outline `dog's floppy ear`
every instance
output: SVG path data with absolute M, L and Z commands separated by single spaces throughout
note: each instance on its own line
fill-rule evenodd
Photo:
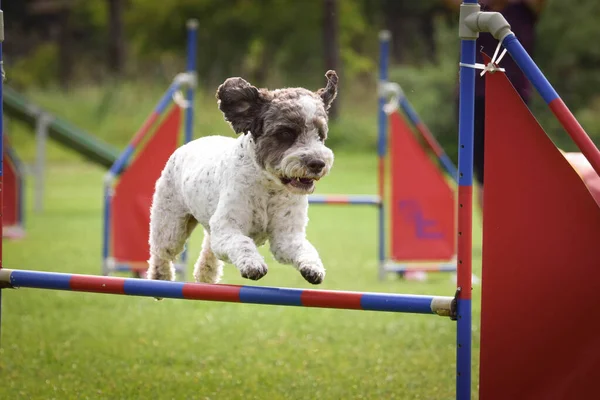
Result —
M 329 69 L 325 75 L 327 79 L 327 83 L 326 87 L 318 90 L 317 93 L 323 101 L 326 110 L 328 110 L 333 102 L 337 95 L 338 77 L 335 71 Z
M 240 77 L 229 78 L 218 87 L 216 95 L 219 109 L 224 113 L 225 120 L 229 122 L 236 133 L 248 133 L 252 128 L 258 117 L 262 111 L 263 107 L 268 101 L 264 93 Z

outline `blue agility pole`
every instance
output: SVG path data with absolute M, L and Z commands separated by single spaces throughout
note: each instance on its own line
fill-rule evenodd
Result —
M 386 97 L 383 88 L 388 80 L 388 70 L 389 48 L 391 35 L 389 31 L 382 31 L 379 36 L 379 86 L 378 113 L 378 194 L 381 201 L 378 210 L 378 260 L 379 278 L 383 279 L 386 273 L 384 264 L 386 256 L 385 225 L 385 164 L 387 149 L 387 115 L 385 111 Z
M 402 313 L 429 314 L 451 317 L 453 313 L 454 301 L 453 297 L 441 296 L 415 295 L 302 289 L 271 287 L 206 284 L 139 279 L 34 271 L 2 269 L 0 273 L 0 286 L 15 288 L 33 288 L 54 290 L 86 292 L 163 298 L 215 301 L 287 306 L 329 308 Z
M 479 32 L 466 28 L 464 20 L 470 14 L 479 12 L 480 7 L 476 0 L 464 0 L 460 8 L 459 34 L 461 41 L 460 48 L 459 97 L 459 144 L 458 155 L 459 159 L 458 190 L 458 208 L 457 285 L 457 351 L 456 374 L 456 399 L 461 400 L 471 400 L 472 308 L 472 206 L 474 121 L 475 79 L 475 70 L 472 66 L 476 63 L 476 41 Z
M 185 113 L 184 138 L 184 143 L 188 143 L 193 140 L 194 107 L 194 91 L 197 80 L 196 66 L 197 52 L 197 39 L 198 21 L 194 19 L 190 19 L 187 23 L 187 68 L 186 66 L 187 74 L 192 77 L 193 84 L 188 87 L 186 94 L 187 107 Z M 181 264 L 186 265 L 188 258 L 188 249 L 186 244 L 181 255 Z

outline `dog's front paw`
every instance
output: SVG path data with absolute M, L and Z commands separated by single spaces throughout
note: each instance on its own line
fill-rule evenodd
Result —
M 304 265 L 299 268 L 300 273 L 306 281 L 312 284 L 320 284 L 323 282 L 325 275 L 325 270 L 321 266 L 313 265 Z
M 254 280 L 258 280 L 265 276 L 268 270 L 267 266 L 264 262 L 260 260 L 248 259 L 244 259 L 237 265 L 242 277 L 247 279 Z

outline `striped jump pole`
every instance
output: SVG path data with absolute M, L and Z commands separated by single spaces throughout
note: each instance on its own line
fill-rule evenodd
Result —
M 391 312 L 421 314 L 432 314 L 441 316 L 452 317 L 454 312 L 454 301 L 453 297 L 398 294 L 300 289 L 271 287 L 227 285 L 223 284 L 207 284 L 141 279 L 19 270 L 1 269 L 0 274 L 0 286 L 11 288 L 30 288 L 149 297 L 272 305 Z
M 379 196 L 369 195 L 309 195 L 309 204 L 325 204 L 348 205 L 369 205 L 378 206 L 381 204 L 381 200 Z
M 187 143 L 193 140 L 193 127 L 195 110 L 194 109 L 194 89 L 197 84 L 197 73 L 196 69 L 197 53 L 197 33 L 199 24 L 197 19 L 189 19 L 186 24 L 187 32 L 187 50 L 186 71 L 191 81 L 187 88 L 186 95 L 187 107 L 185 111 L 184 136 L 184 143 Z M 185 265 L 188 259 L 188 248 L 186 245 L 181 255 L 181 263 Z
M 471 300 L 472 294 L 472 205 L 474 126 L 475 74 L 475 70 L 470 66 L 476 63 L 476 40 L 479 32 L 464 27 L 467 14 L 479 12 L 480 7 L 476 0 L 463 0 L 460 9 L 459 34 L 460 42 L 459 101 L 458 197 L 457 268 L 457 351 L 456 374 L 456 400 L 471 400 L 472 308 Z
M 385 236 L 386 232 L 385 219 L 386 215 L 385 202 L 385 183 L 386 178 L 385 173 L 387 146 L 387 132 L 388 118 L 385 111 L 385 107 L 387 100 L 385 94 L 381 89 L 388 81 L 388 65 L 391 34 L 389 31 L 382 31 L 379 35 L 379 85 L 380 87 L 378 101 L 378 143 L 377 147 L 378 151 L 378 194 L 381 201 L 378 210 L 378 258 L 379 280 L 384 279 L 386 272 L 384 266 L 386 255 L 386 245 Z
M 547 79 L 516 37 L 514 33 L 510 32 L 504 38 L 502 43 L 515 62 L 535 88 L 565 130 L 570 136 L 591 165 L 596 173 L 600 176 L 600 152 L 594 143 Z

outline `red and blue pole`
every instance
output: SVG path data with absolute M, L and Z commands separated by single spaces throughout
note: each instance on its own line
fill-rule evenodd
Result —
M 366 205 L 379 206 L 382 200 L 377 196 L 369 195 L 309 195 L 309 204 L 325 204 L 348 205 Z
M 387 115 L 385 111 L 386 98 L 384 93 L 380 90 L 378 102 L 378 194 L 380 198 L 380 202 L 378 210 L 378 217 L 379 221 L 378 226 L 378 257 L 379 261 L 380 275 L 382 274 L 383 266 L 386 257 L 385 252 L 385 160 L 387 149 Z M 379 71 L 379 78 L 380 88 L 388 79 L 388 64 L 389 54 L 390 32 L 384 31 L 379 34 L 380 48 Z
M 437 315 L 450 317 L 453 312 L 453 297 L 421 295 L 323 290 L 217 284 L 208 284 L 86 275 L 48 272 L 4 269 L 0 273 L 0 285 L 16 288 L 22 287 L 55 290 L 84 292 L 164 298 L 259 304 L 287 306 L 344 309 Z
M 197 76 L 196 68 L 197 48 L 197 39 L 198 21 L 194 19 L 190 19 L 187 23 L 187 64 L 186 69 L 188 74 L 195 77 Z M 186 92 L 186 98 L 188 106 L 185 112 L 184 139 L 184 143 L 187 143 L 193 140 L 194 103 L 194 85 L 189 85 L 189 86 Z M 188 254 L 186 245 L 181 255 L 181 262 L 185 264 L 187 262 Z
M 590 163 L 597 174 L 600 175 L 600 152 L 593 142 L 561 98 L 527 52 L 513 33 L 509 33 L 503 40 L 503 44 L 513 59 L 544 100 L 563 127 L 574 141 L 579 149 Z
M 460 50 L 459 93 L 459 128 L 458 171 L 458 211 L 457 264 L 457 352 L 456 375 L 456 397 L 460 400 L 471 400 L 471 371 L 472 299 L 472 207 L 474 120 L 475 78 L 475 68 L 468 66 L 476 64 L 476 41 L 477 35 L 473 37 L 461 37 Z M 464 0 L 461 7 L 477 5 L 477 0 Z

